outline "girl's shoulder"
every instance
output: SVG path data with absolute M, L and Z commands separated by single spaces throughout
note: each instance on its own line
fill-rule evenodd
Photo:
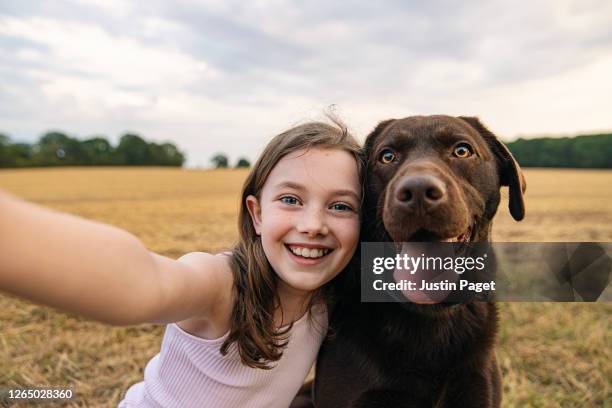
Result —
M 209 275 L 215 280 L 215 286 L 221 290 L 231 291 L 233 287 L 234 278 L 232 260 L 232 253 L 228 251 L 216 254 L 212 254 L 204 252 L 194 252 L 188 253 L 180 257 L 178 261 L 187 265 L 198 271 L 200 271 Z
M 178 260 L 182 262 L 186 262 L 194 265 L 198 263 L 205 263 L 207 264 L 211 262 L 215 263 L 219 262 L 222 263 L 226 263 L 229 265 L 233 256 L 232 251 L 225 251 L 215 254 L 204 252 L 191 252 L 181 256 Z
M 207 262 L 224 261 L 226 262 L 231 259 L 233 255 L 231 251 L 225 251 L 215 254 L 204 252 L 191 252 L 181 256 L 178 260 L 180 261 L 195 262 Z

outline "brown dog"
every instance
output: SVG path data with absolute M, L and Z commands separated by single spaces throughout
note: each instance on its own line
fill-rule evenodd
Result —
M 474 301 L 459 304 L 361 303 L 359 287 L 349 286 L 332 315 L 331 333 L 322 346 L 317 364 L 313 402 L 319 408 L 364 407 L 499 407 L 501 399 L 501 379 L 494 352 L 494 345 L 497 328 L 497 309 L 494 304 Z M 509 209 L 516 221 L 524 217 L 523 195 L 525 184 L 519 167 L 506 147 L 474 117 L 420 116 L 381 122 L 368 137 L 364 148 L 367 160 L 362 241 L 456 241 L 465 242 L 488 241 L 493 217 L 500 202 L 500 186 L 509 186 Z

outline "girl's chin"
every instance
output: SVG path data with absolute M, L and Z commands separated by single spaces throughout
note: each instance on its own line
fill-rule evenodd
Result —
M 315 280 L 310 276 L 311 279 L 305 279 L 297 277 L 284 277 L 279 276 L 280 278 L 279 282 L 282 282 L 282 286 L 289 292 L 294 292 L 295 295 L 301 295 L 306 296 L 310 294 L 314 291 L 320 288 L 323 284 L 319 278 Z

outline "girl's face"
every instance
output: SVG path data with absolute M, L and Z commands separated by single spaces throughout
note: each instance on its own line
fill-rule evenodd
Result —
M 279 284 L 301 292 L 310 292 L 320 287 L 332 279 L 347 265 L 357 246 L 360 226 L 359 212 L 361 199 L 361 190 L 357 164 L 351 153 L 338 149 L 313 148 L 295 152 L 282 158 L 272 170 L 261 192 L 259 201 L 255 196 L 247 196 L 247 204 L 256 232 L 260 235 L 264 251 L 272 267 L 280 278 Z

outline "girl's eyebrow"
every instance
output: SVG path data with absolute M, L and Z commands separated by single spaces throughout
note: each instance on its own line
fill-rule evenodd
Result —
M 303 191 L 307 189 L 303 185 L 290 181 L 284 181 L 279 183 L 275 186 L 277 189 L 288 188 L 300 191 Z M 352 190 L 348 189 L 342 189 L 338 190 L 334 190 L 333 193 L 334 196 L 349 196 L 353 198 L 358 202 L 361 200 L 360 195 L 356 192 Z
M 276 189 L 288 188 L 303 191 L 301 190 L 305 190 L 305 187 L 300 184 L 294 182 L 288 181 L 284 181 L 275 185 Z
M 359 194 L 352 190 L 336 190 L 335 192 L 334 190 L 334 195 L 341 196 L 349 196 L 353 198 L 358 202 L 360 202 L 361 199 Z

